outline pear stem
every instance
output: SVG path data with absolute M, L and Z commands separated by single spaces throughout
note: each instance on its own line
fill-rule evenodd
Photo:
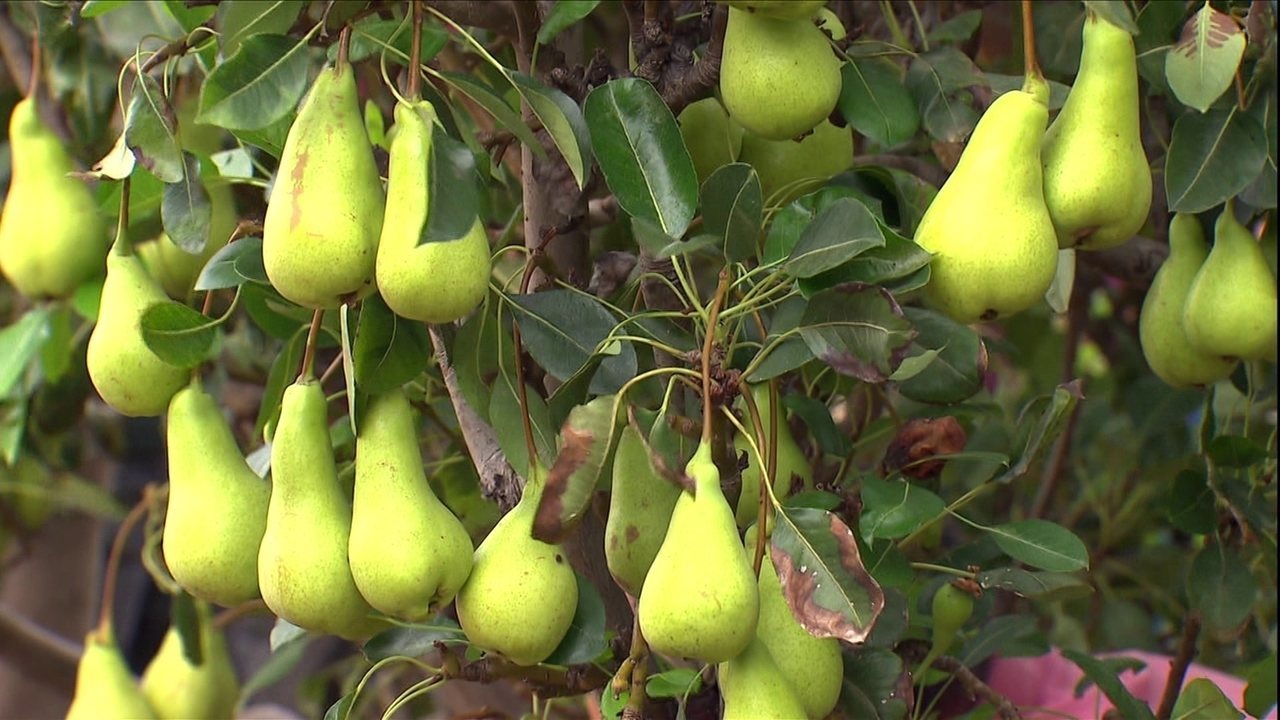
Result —
M 754 394 L 748 390 L 742 394 L 755 436 L 755 440 L 758 450 L 758 456 L 762 465 L 759 483 L 759 492 L 757 522 L 757 534 L 753 556 L 753 571 L 758 578 L 762 565 L 765 546 L 765 530 L 767 522 L 767 509 L 769 501 L 771 479 L 776 469 L 771 461 L 774 454 L 770 449 L 776 445 L 776 425 L 771 419 L 769 431 L 763 428 L 763 416 L 755 401 Z
M 305 346 L 302 362 L 297 380 L 300 382 L 314 377 L 313 369 L 315 350 L 323 317 L 323 309 L 318 309 L 314 312 Z
M 112 252 L 116 254 L 127 255 L 131 249 L 128 245 L 127 234 L 127 229 L 129 222 L 129 213 L 131 189 L 131 179 L 127 177 L 121 181 L 121 194 L 116 233 L 112 248 Z
M 1027 77 L 1042 77 L 1042 72 L 1038 64 L 1036 53 L 1035 35 L 1033 21 L 1032 0 L 1022 0 L 1021 4 L 1023 23 L 1023 44 L 1025 73 Z
M 242 603 L 221 612 L 214 618 L 213 627 L 219 630 L 223 630 L 232 623 L 243 617 L 259 613 L 270 612 L 262 599 L 254 599 Z
M 108 558 L 105 574 L 96 633 L 101 638 L 109 637 L 111 633 L 114 599 L 120 566 L 126 540 L 133 530 L 149 510 L 154 496 L 155 485 L 148 484 L 144 487 L 142 497 L 121 522 L 114 537 Z
M 633 619 L 633 632 L 629 654 L 624 666 L 630 664 L 630 687 L 631 693 L 628 700 L 627 709 L 633 711 L 637 716 L 642 717 L 646 698 L 645 693 L 645 686 L 647 673 L 646 668 L 648 652 L 648 646 L 643 636 L 637 613 Z
M 711 390 L 711 358 L 714 346 L 716 326 L 720 309 L 729 286 L 728 267 L 721 269 L 715 294 L 710 305 L 701 358 L 701 364 L 703 407 L 702 441 L 708 445 L 712 442 L 713 416 L 713 406 Z
M 344 66 L 349 64 L 349 51 L 351 31 L 351 25 L 348 24 L 343 27 L 339 34 L 338 52 L 335 64 L 339 67 Z
M 412 0 L 412 32 L 407 95 L 410 100 L 419 100 L 420 93 L 421 71 L 421 34 L 423 22 L 423 12 L 420 0 Z
M 27 89 L 26 96 L 32 98 L 36 96 L 40 71 L 42 50 L 39 38 L 39 26 L 37 20 L 37 28 L 32 38 L 31 61 L 31 69 Z

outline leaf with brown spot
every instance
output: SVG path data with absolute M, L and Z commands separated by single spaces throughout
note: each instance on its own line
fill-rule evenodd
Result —
M 779 507 L 772 543 L 771 556 L 785 597 L 794 617 L 814 637 L 835 637 L 850 643 L 862 643 L 872 630 L 885 603 L 884 593 L 863 565 L 855 538 L 848 526 L 836 515 L 817 508 Z
M 872 383 L 884 382 L 894 373 L 905 358 L 917 333 L 892 295 L 881 287 L 859 283 L 848 283 L 813 295 L 810 299 L 798 328 L 799 334 L 812 353 L 838 373 Z
M 696 495 L 695 481 L 684 471 L 685 465 L 693 450 L 693 445 L 686 436 L 668 422 L 667 416 L 660 410 L 648 433 L 639 432 L 639 439 L 646 449 L 653 467 L 661 476 L 687 492 Z M 645 425 L 634 416 L 634 408 L 631 408 L 631 421 L 638 431 Z
M 912 419 L 902 426 L 886 450 L 881 466 L 882 475 L 886 477 L 898 472 L 907 477 L 922 479 L 936 476 L 941 473 L 945 460 L 932 458 L 958 453 L 964 448 L 967 438 L 965 431 L 954 417 L 945 416 L 937 418 L 920 418 Z
M 1179 40 L 1165 55 L 1165 73 L 1170 87 L 1179 101 L 1204 113 L 1231 85 L 1238 69 L 1247 43 L 1244 33 L 1233 18 L 1206 3 L 1184 26 Z
M 615 396 L 606 394 L 570 411 L 561 430 L 558 454 L 549 471 L 544 490 L 535 515 L 532 534 L 534 538 L 550 543 L 560 542 L 578 523 L 589 506 L 606 468 L 614 445 L 615 409 Z

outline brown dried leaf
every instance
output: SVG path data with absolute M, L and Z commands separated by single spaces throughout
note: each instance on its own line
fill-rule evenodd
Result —
M 920 418 L 912 419 L 902 426 L 886 450 L 881 466 L 882 475 L 886 477 L 899 472 L 905 476 L 918 479 L 934 477 L 941 473 L 945 459 L 930 460 L 933 456 L 954 454 L 962 451 L 968 438 L 963 428 L 954 417 L 944 416 L 939 418 Z

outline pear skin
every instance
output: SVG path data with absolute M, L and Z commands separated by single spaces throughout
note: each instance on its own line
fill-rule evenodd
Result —
M 931 277 L 924 291 L 928 303 L 957 322 L 968 324 L 1014 314 L 1039 303 L 1055 277 L 1058 254 L 1057 237 L 1044 198 L 1039 148 L 1048 118 L 1046 85 L 1035 93 L 1015 89 L 999 96 L 981 117 L 957 165 L 927 209 L 916 231 L 915 242 L 932 254 Z
M 755 635 L 759 609 L 757 582 L 750 563 L 743 555 L 734 516 L 720 488 L 719 472 L 712 459 L 710 443 L 702 442 L 686 466 L 686 473 L 695 480 L 696 495 L 682 491 L 673 511 L 664 541 L 650 569 L 639 599 L 637 612 L 642 633 L 652 650 L 669 656 L 691 658 L 707 663 L 722 663 L 740 654 Z
M 286 139 L 265 216 L 263 234 L 263 264 L 270 282 L 284 298 L 308 308 L 333 308 L 349 296 L 360 296 L 373 290 L 377 245 L 383 222 L 384 200 L 382 186 L 360 109 L 353 69 L 345 63 L 322 70 L 301 106 Z
M 473 544 L 464 527 L 435 495 L 424 474 L 413 411 L 402 391 L 397 390 L 370 399 L 356 441 L 356 463 L 352 522 L 348 551 L 352 576 L 363 597 L 371 606 L 393 617 L 411 622 L 423 620 L 452 601 L 471 571 Z
M 101 633 L 94 631 L 87 635 L 77 670 L 75 692 L 65 720 L 154 720 L 157 716 L 138 687 L 112 632 Z
M 1142 146 L 1139 119 L 1140 99 L 1133 36 L 1090 11 L 1083 25 L 1083 46 L 1080 68 L 1064 106 L 1044 136 L 1042 147 L 1045 198 L 1061 248 L 1076 247 L 1085 250 L 1098 250 L 1116 246 L 1128 240 L 1144 226 L 1152 199 L 1152 175 Z
M 165 562 L 174 579 L 193 596 L 223 606 L 231 606 L 259 597 L 258 556 L 265 531 L 271 487 L 248 466 L 218 405 L 197 381 L 176 393 L 169 406 L 166 433 L 169 480 L 168 507 L 162 540 Z
M 423 322 L 444 323 L 460 319 L 479 305 L 487 293 L 490 276 L 490 254 L 488 236 L 478 217 L 467 234 L 458 239 L 419 244 L 428 219 L 428 159 L 432 150 L 432 132 L 436 114 L 431 102 L 419 100 L 412 103 L 399 102 L 395 108 L 396 130 L 390 149 L 386 212 L 377 254 L 376 275 L 379 291 L 389 307 L 398 315 Z
M 721 98 L 731 118 L 749 132 L 764 138 L 776 140 L 792 139 L 812 129 L 829 116 L 836 106 L 841 87 L 840 63 L 831 49 L 827 36 L 808 18 L 788 20 L 751 12 L 730 6 L 724 41 L 720 77 Z
M 1183 315 L 1187 297 L 1195 277 L 1208 255 L 1202 228 L 1194 215 L 1177 213 L 1171 221 L 1169 231 L 1170 253 L 1156 274 L 1144 300 L 1139 320 L 1139 336 L 1143 354 L 1155 374 L 1166 383 L 1174 387 L 1209 384 L 1228 377 L 1236 365 L 1236 361 L 1224 359 L 1214 354 L 1201 352 L 1192 346 L 1183 327 Z
M 753 166 L 759 175 L 766 206 L 782 206 L 820 187 L 832 177 L 853 166 L 853 132 L 824 120 L 814 128 L 812 133 L 799 140 L 772 140 L 748 134 L 743 139 L 740 160 Z
M 743 652 L 728 661 L 720 663 L 717 670 L 718 682 L 724 705 L 722 720 L 800 719 L 810 716 L 779 669 L 770 652 L 759 637 L 753 637 Z
M 213 619 L 208 604 L 197 602 L 196 607 L 202 656 L 200 665 L 193 664 L 185 654 L 181 636 L 176 627 L 171 627 L 165 636 L 157 653 L 147 666 L 141 678 L 141 690 L 160 720 L 223 720 L 234 717 L 240 689 L 224 633 L 213 626 Z
M 680 494 L 680 488 L 662 476 L 653 466 L 640 434 L 629 424 L 623 428 L 613 460 L 610 505 L 605 530 L 605 554 L 610 573 L 622 589 L 633 597 L 639 597 L 646 576 L 663 542 L 673 509 Z
M 93 195 L 83 181 L 67 176 L 75 168 L 61 140 L 40 118 L 35 99 L 28 97 L 19 101 L 12 110 L 9 126 L 11 180 L 0 217 L 0 271 L 22 295 L 33 298 L 69 296 L 80 284 L 102 273 L 109 244 L 108 231 Z
M 773 18 L 792 20 L 803 20 L 813 18 L 825 4 L 827 0 L 726 0 L 731 7 Z
M 774 494 L 780 498 L 787 494 L 796 478 L 800 478 L 804 488 L 809 489 L 813 488 L 813 472 L 807 458 L 792 436 L 784 414 L 777 422 L 776 472 L 773 484 Z M 763 460 L 753 452 L 745 437 L 737 434 L 734 439 L 735 454 L 748 453 L 748 467 L 741 472 L 742 487 L 737 506 L 736 517 L 739 527 L 746 528 L 758 519 L 760 492 L 760 481 L 764 468 Z M 769 387 L 767 383 L 754 385 L 751 390 L 765 426 L 764 433 L 767 438 L 769 432 L 768 428 L 776 409 L 769 404 Z M 753 428 L 748 417 L 744 427 Z
M 730 118 L 718 99 L 710 97 L 693 102 L 683 109 L 677 118 L 683 140 L 691 156 L 700 186 L 717 169 L 738 159 L 744 136 L 744 130 Z

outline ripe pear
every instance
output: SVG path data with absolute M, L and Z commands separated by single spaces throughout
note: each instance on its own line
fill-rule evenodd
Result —
M 127 244 L 121 239 L 116 242 L 107 257 L 107 272 L 101 295 L 98 317 L 87 344 L 86 364 L 91 381 L 104 401 L 118 412 L 130 416 L 157 416 L 164 412 L 172 398 L 189 380 L 189 371 L 166 363 L 147 347 L 142 335 L 141 316 L 152 306 L 169 300 L 152 276 L 148 275 L 139 258 L 127 252 Z
M 78 664 L 75 692 L 65 720 L 152 720 L 158 717 L 139 688 L 123 656 L 112 631 L 96 631 L 87 634 L 82 655 Z
M 210 258 L 227 244 L 238 222 L 238 217 L 231 188 L 225 184 L 212 184 L 207 187 L 212 211 L 209 236 L 203 250 L 196 254 L 188 253 L 179 246 L 165 233 L 161 233 L 157 238 L 138 244 L 134 251 L 141 257 L 149 272 L 160 284 L 171 299 L 185 301 L 191 294 L 193 286 Z
M 989 320 L 1020 312 L 1039 302 L 1054 280 L 1058 255 L 1058 241 L 1045 203 L 1039 150 L 1047 122 L 1047 85 L 1041 80 L 1031 83 L 1031 91 L 1015 90 L 1000 95 L 982 115 L 955 169 L 926 210 L 917 229 L 914 242 L 933 254 L 930 280 L 924 291 L 928 302 L 960 324 Z
M 263 600 L 276 615 L 304 629 L 355 639 L 372 634 L 381 623 L 370 618 L 371 610 L 354 583 L 347 556 L 351 524 L 351 510 L 339 484 L 328 428 L 325 394 L 318 381 L 309 376 L 288 387 L 283 396 L 279 419 L 271 446 L 272 488 L 265 533 L 261 544 L 258 573 Z
M 561 545 L 545 543 L 532 537 L 533 520 L 542 495 L 545 470 L 537 466 L 535 461 L 521 498 L 515 507 L 502 518 L 476 550 L 471 574 L 457 595 L 456 608 L 459 622 L 468 639 L 479 647 L 499 653 L 520 666 L 534 665 L 546 659 L 563 640 L 575 613 L 578 595 L 576 578 Z
M 742 653 L 725 662 L 720 663 L 717 670 L 718 682 L 724 706 L 722 720 L 759 720 L 764 718 L 787 719 L 798 719 L 812 716 L 807 714 L 806 708 L 779 669 L 774 659 L 760 637 L 753 637 Z
M 224 606 L 231 606 L 259 597 L 258 556 L 266 527 L 271 488 L 247 464 L 218 405 L 197 380 L 176 393 L 169 405 L 166 433 L 169 482 L 168 507 L 161 545 L 167 567 L 177 583 L 195 597 Z
M 1083 25 L 1083 47 L 1079 72 L 1064 105 L 1042 140 L 1042 157 L 1045 199 L 1061 247 L 1100 250 L 1123 243 L 1141 229 L 1147 218 L 1152 196 L 1152 177 L 1141 141 L 1139 121 L 1139 93 L 1134 41 L 1130 33 L 1090 12 Z
M 728 0 L 728 4 L 732 7 L 770 17 L 791 20 L 801 20 L 813 18 L 825 4 L 827 0 Z
M 348 548 L 352 576 L 363 597 L 371 606 L 391 616 L 410 622 L 423 620 L 452 600 L 471 571 L 473 544 L 464 527 L 433 492 L 424 473 L 413 412 L 402 391 L 397 390 L 370 399 L 357 435 L 352 526 Z
M 709 97 L 694 102 L 685 107 L 677 118 L 683 141 L 691 156 L 700 186 L 717 169 L 738 159 L 742 147 L 744 134 L 743 128 L 731 119 L 717 98 Z
M 156 655 L 150 662 L 142 675 L 141 690 L 160 720 L 223 720 L 234 717 L 240 689 L 224 633 L 213 626 L 210 608 L 207 604 L 196 601 L 196 618 L 201 648 L 201 664 L 193 664 L 185 653 L 181 636 L 176 627 L 171 627 L 166 634 Z
M 265 216 L 263 232 L 263 261 L 267 276 L 277 291 L 289 301 L 311 308 L 334 308 L 346 297 L 371 292 L 379 236 L 382 228 L 384 195 L 358 100 L 353 68 L 344 62 L 320 71 L 287 135 Z
M 109 242 L 107 230 L 92 193 L 83 181 L 67 176 L 75 168 L 61 140 L 40 118 L 35 98 L 29 97 L 19 101 L 12 110 L 9 126 L 11 180 L 0 218 L 0 271 L 23 296 L 34 297 L 68 297 L 80 284 L 102 272 Z
M 1214 245 L 1191 284 L 1184 309 L 1183 324 L 1190 344 L 1199 351 L 1226 359 L 1262 359 L 1274 353 L 1277 341 L 1277 294 L 1276 281 L 1259 244 L 1248 230 L 1235 218 L 1232 201 L 1228 201 L 1215 224 Z
M 674 507 L 680 494 L 680 488 L 662 476 L 654 467 L 639 432 L 629 424 L 623 428 L 613 460 L 610 505 L 605 530 L 605 554 L 610 573 L 623 590 L 634 597 L 640 595 L 644 580 L 663 542 Z
M 747 131 L 768 139 L 783 140 L 794 138 L 812 129 L 831 114 L 837 102 L 841 87 L 840 63 L 832 51 L 827 36 L 808 18 L 792 20 L 781 19 L 730 7 L 724 40 L 720 78 L 721 97 L 730 116 Z
M 843 661 L 839 642 L 833 637 L 814 637 L 795 619 L 783 594 L 778 575 L 771 559 L 771 546 L 767 543 L 758 581 L 760 612 L 756 639 L 766 647 L 779 672 L 787 681 L 809 718 L 824 718 L 834 709 L 841 691 L 843 679 Z M 757 526 L 752 525 L 745 534 L 744 546 L 748 558 L 754 558 Z
M 800 140 L 771 140 L 748 134 L 743 139 L 740 160 L 752 165 L 759 175 L 766 204 L 781 206 L 817 189 L 833 176 L 853 166 L 853 138 L 851 129 L 836 126 L 825 119 L 815 127 L 813 132 Z
M 813 487 L 813 472 L 807 458 L 791 434 L 784 413 L 777 421 L 776 473 L 773 482 L 774 493 L 781 499 L 791 488 L 796 477 L 800 478 L 806 490 Z M 763 461 L 753 450 L 745 437 L 738 435 L 734 438 L 735 455 L 747 452 L 749 465 L 741 474 L 742 487 L 737 507 L 736 518 L 739 527 L 746 528 L 758 519 L 760 492 L 760 479 L 765 467 Z M 776 410 L 769 402 L 769 387 L 766 382 L 753 386 L 751 390 L 764 425 L 763 433 L 768 437 L 771 419 Z M 753 429 L 748 416 L 745 428 Z
M 696 495 L 682 492 L 675 505 L 665 539 L 649 571 L 638 602 L 638 619 L 645 639 L 653 650 L 670 656 L 696 659 L 708 663 L 721 663 L 741 654 L 756 632 L 759 608 L 757 582 L 750 563 L 743 554 L 733 514 L 721 490 L 719 472 L 712 459 L 710 442 L 701 442 L 685 469 L 695 483 Z
M 1144 356 L 1155 374 L 1172 387 L 1209 384 L 1228 377 L 1237 363 L 1214 354 L 1201 352 L 1192 346 L 1183 327 L 1183 318 L 1186 299 L 1195 277 L 1206 259 L 1208 252 L 1200 224 L 1194 215 L 1177 213 L 1171 221 L 1169 231 L 1170 253 L 1156 274 L 1144 300 L 1139 321 L 1139 337 Z
M 418 100 L 411 103 L 399 102 L 395 108 L 396 132 L 391 144 L 386 211 L 377 253 L 376 275 L 379 291 L 389 307 L 400 316 L 424 322 L 445 323 L 459 319 L 473 310 L 486 296 L 490 276 L 490 255 L 487 232 L 478 216 L 467 234 L 458 239 L 419 244 L 426 226 L 429 206 L 428 159 L 432 150 L 432 133 L 437 114 L 429 101 Z

